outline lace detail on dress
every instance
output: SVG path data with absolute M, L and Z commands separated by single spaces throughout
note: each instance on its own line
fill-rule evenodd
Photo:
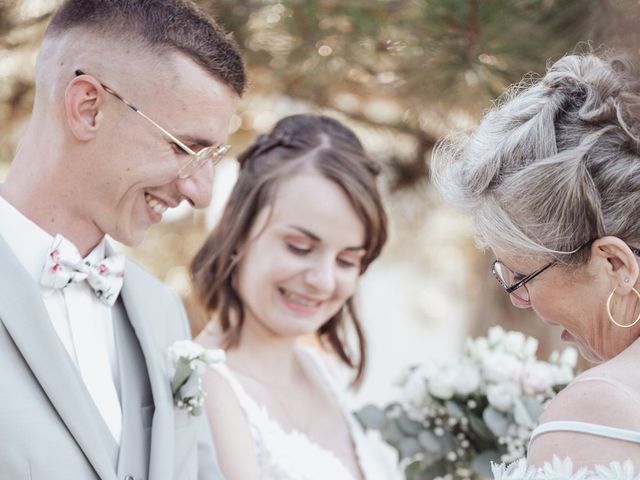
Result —
M 296 431 L 287 432 L 278 422 L 271 418 L 265 406 L 260 404 L 249 395 L 230 369 L 224 363 L 211 366 L 227 379 L 237 398 L 240 405 L 246 416 L 254 442 L 262 480 L 355 480 L 350 471 L 334 453 L 320 446 L 303 433 Z M 382 480 L 393 478 L 381 473 L 372 467 L 371 457 L 365 445 L 364 433 L 353 417 L 349 413 L 330 381 L 326 384 L 334 394 L 347 420 L 361 471 L 367 480 Z M 315 366 L 325 381 L 330 380 L 328 373 L 321 365 Z M 314 364 L 320 360 L 311 355 Z
M 574 469 L 572 461 L 569 457 L 562 460 L 555 456 L 551 462 L 546 462 L 542 468 L 528 467 L 525 459 L 521 459 L 509 465 L 492 463 L 493 480 L 640 480 L 640 471 L 636 472 L 633 464 L 630 459 L 623 462 L 612 462 L 607 465 L 597 465 L 592 468 L 584 468 Z

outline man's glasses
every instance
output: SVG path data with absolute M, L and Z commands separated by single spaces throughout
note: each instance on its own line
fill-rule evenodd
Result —
M 210 146 L 202 148 L 199 152 L 195 152 L 176 137 L 170 133 L 150 118 L 112 89 L 100 82 L 100 84 L 104 90 L 118 99 L 149 122 L 171 140 L 176 146 L 189 155 L 189 159 L 178 171 L 178 178 L 183 179 L 189 178 L 199 169 L 208 162 L 212 162 L 213 167 L 223 159 L 225 154 L 229 151 L 230 146 L 223 144 L 216 146 Z M 84 75 L 85 73 L 79 69 L 74 72 L 76 76 Z

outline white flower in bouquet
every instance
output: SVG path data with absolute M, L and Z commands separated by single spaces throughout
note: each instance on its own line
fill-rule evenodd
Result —
M 439 366 L 428 379 L 428 390 L 431 395 L 442 400 L 447 400 L 453 397 L 455 392 L 454 385 L 456 381 L 456 376 L 457 370 L 454 364 L 444 364 Z
M 470 395 L 475 391 L 480 388 L 481 382 L 481 377 L 479 369 L 476 364 L 469 359 L 463 358 L 455 370 L 455 378 L 453 383 L 453 387 L 456 395 L 466 397 Z
M 573 379 L 577 356 L 573 348 L 551 356 L 549 363 L 536 359 L 538 341 L 519 332 L 508 332 L 500 327 L 492 327 L 486 337 L 466 340 L 466 353 L 462 358 L 446 362 L 429 362 L 411 369 L 404 382 L 402 401 L 393 403 L 382 409 L 369 405 L 356 414 L 365 427 L 381 431 L 382 438 L 397 450 L 408 478 L 433 478 L 434 472 L 441 478 L 478 480 L 492 475 L 489 469 L 490 461 L 512 461 L 524 455 L 532 432 L 544 408 L 557 392 Z M 508 472 L 517 475 L 521 472 Z
M 506 333 L 504 329 L 500 326 L 494 326 L 489 328 L 487 338 L 490 345 L 494 348 L 502 343 Z
M 578 351 L 574 348 L 565 348 L 560 357 L 559 362 L 560 366 L 565 367 L 572 369 L 576 367 L 578 356 Z
M 464 358 L 462 361 L 455 363 L 447 363 L 429 364 L 429 367 L 421 369 L 416 371 L 423 376 L 423 380 L 426 379 L 429 394 L 436 398 L 443 400 L 448 400 L 455 396 L 468 396 L 480 387 L 481 377 L 478 366 L 468 358 Z
M 524 393 L 531 395 L 548 392 L 556 383 L 561 383 L 557 381 L 559 376 L 557 367 L 546 362 L 532 360 L 525 363 L 522 371 L 521 380 Z
M 483 360 L 482 365 L 484 375 L 487 381 L 495 383 L 510 382 L 517 382 L 521 375 L 523 368 L 523 363 L 520 359 L 513 355 L 502 351 L 494 351 Z
M 427 381 L 422 368 L 418 367 L 410 372 L 404 384 L 402 391 L 402 397 L 403 403 L 413 409 L 419 408 L 423 406 L 425 398 L 428 392 L 427 385 Z
M 575 369 L 567 366 L 557 367 L 556 374 L 556 384 L 561 385 L 565 385 L 569 383 L 575 376 L 574 370 Z
M 524 349 L 524 358 L 534 358 L 538 348 L 539 344 L 538 340 L 533 337 L 528 337 L 525 342 Z M 575 364 L 572 366 L 575 367 Z
M 521 358 L 525 356 L 525 351 L 526 337 L 520 332 L 514 331 L 506 332 L 503 339 L 502 343 L 504 351 L 513 355 Z
M 576 367 L 578 354 L 576 349 L 572 347 L 565 348 L 561 353 L 556 351 L 552 352 L 549 362 L 556 367 L 556 380 L 557 384 L 564 384 L 568 383 L 573 379 L 575 366 Z
M 521 390 L 518 384 L 506 382 L 494 384 L 489 384 L 486 391 L 488 403 L 497 409 L 504 412 L 509 411 L 513 404 L 515 399 L 521 395 Z
M 470 358 L 472 360 L 479 363 L 483 361 L 492 351 L 487 338 L 485 337 L 480 337 L 476 339 L 467 338 L 467 351 Z

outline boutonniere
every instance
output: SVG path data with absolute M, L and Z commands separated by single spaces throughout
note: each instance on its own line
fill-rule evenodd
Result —
M 171 386 L 175 407 L 187 410 L 190 414 L 197 416 L 201 414 L 206 394 L 202 387 L 202 375 L 208 366 L 224 361 L 225 357 L 224 351 L 220 349 L 210 350 L 190 340 L 175 341 L 169 348 L 168 353 L 169 359 L 174 370 Z

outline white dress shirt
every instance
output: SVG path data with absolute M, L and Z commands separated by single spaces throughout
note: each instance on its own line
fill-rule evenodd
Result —
M 66 351 L 78 369 L 97 407 L 115 439 L 119 444 L 121 431 L 121 420 L 118 366 L 116 352 L 111 308 L 98 299 L 86 282 L 72 283 L 63 289 L 52 290 L 41 287 L 42 297 L 55 330 Z M 40 286 L 40 278 L 46 257 L 55 238 L 27 218 L 0 195 L 0 233 L 12 251 L 36 283 Z M 104 259 L 106 242 L 104 238 L 85 259 L 93 263 Z M 114 398 L 110 409 L 103 407 L 105 393 L 96 392 L 113 392 Z M 99 370 L 93 363 L 100 363 L 100 355 L 106 356 Z M 103 372 L 110 369 L 110 374 L 91 374 L 91 372 Z M 86 321 L 89 321 L 90 335 L 87 336 Z M 77 353 L 92 352 L 91 355 Z

